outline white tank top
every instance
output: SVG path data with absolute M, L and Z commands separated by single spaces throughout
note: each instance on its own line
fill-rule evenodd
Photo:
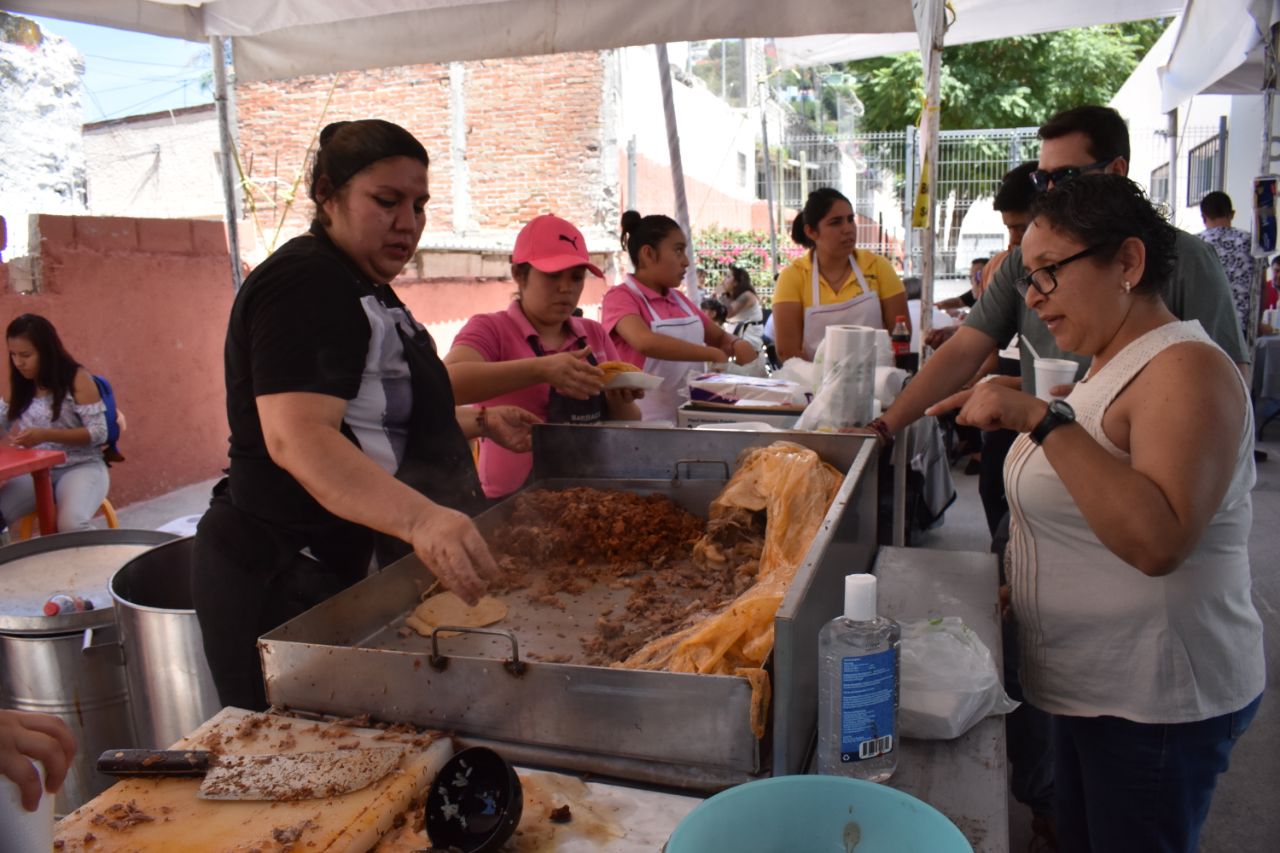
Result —
M 1005 478 L 1011 516 L 1008 558 L 1013 610 L 1019 626 L 1022 684 L 1029 702 L 1047 712 L 1084 717 L 1111 715 L 1142 723 L 1175 723 L 1197 721 L 1238 710 L 1262 692 L 1265 680 L 1261 623 L 1250 596 L 1251 579 L 1247 545 L 1252 519 L 1251 491 L 1256 477 L 1252 453 L 1253 418 L 1249 411 L 1240 436 L 1221 438 L 1236 441 L 1237 451 L 1229 489 L 1197 546 L 1184 563 L 1164 577 L 1148 577 L 1101 545 L 1041 449 L 1024 434 L 1015 441 L 1006 460 Z M 1077 384 L 1068 399 L 1080 423 L 1107 451 L 1127 462 L 1131 457 L 1109 441 L 1102 429 L 1102 416 L 1115 398 L 1153 358 L 1170 345 L 1196 340 L 1214 346 L 1197 321 L 1163 325 L 1129 344 L 1088 381 Z

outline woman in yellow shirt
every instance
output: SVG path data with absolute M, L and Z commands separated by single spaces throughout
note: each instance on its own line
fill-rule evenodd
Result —
M 898 316 L 909 317 L 906 294 L 902 283 L 888 259 L 868 251 L 856 249 L 856 222 L 850 201 L 834 188 L 821 188 L 810 193 L 803 209 L 792 224 L 792 239 L 810 250 L 783 270 L 778 279 L 773 300 L 774 333 L 778 356 L 782 361 L 797 356 L 812 360 L 828 326 L 851 324 L 886 328 L 891 331 Z

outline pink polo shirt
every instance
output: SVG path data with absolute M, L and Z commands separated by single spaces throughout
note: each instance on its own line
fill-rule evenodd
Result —
M 631 347 L 615 330 L 616 325 L 623 317 L 633 314 L 639 316 L 647 326 L 652 327 L 652 315 L 656 314 L 659 319 L 670 319 L 688 316 L 686 307 L 699 317 L 704 327 L 704 341 L 708 332 L 716 327 L 715 323 L 677 288 L 670 288 L 664 296 L 635 279 L 629 278 L 649 300 L 648 307 L 626 284 L 616 285 L 605 292 L 602 304 L 602 325 L 607 329 L 621 359 L 643 369 L 646 357 Z
M 453 346 L 466 346 L 478 352 L 486 362 L 497 362 L 535 357 L 529 338 L 538 335 L 521 309 L 518 301 L 512 301 L 506 311 L 474 315 L 454 338 Z M 486 440 L 481 440 L 479 475 L 486 495 L 491 498 L 501 497 L 517 491 L 528 477 L 532 464 L 532 453 L 514 453 Z M 550 347 L 538 336 L 539 344 L 547 355 L 580 348 L 578 339 L 584 337 L 598 363 L 618 359 L 618 353 L 601 324 L 589 319 L 573 317 L 567 321 L 571 332 L 560 347 Z M 550 384 L 542 383 L 507 393 L 486 401 L 482 405 L 516 405 L 546 419 L 549 408 Z

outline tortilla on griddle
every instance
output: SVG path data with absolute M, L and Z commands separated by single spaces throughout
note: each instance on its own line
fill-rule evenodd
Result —
M 436 627 L 444 625 L 464 627 L 483 627 L 497 623 L 506 617 L 509 609 L 505 603 L 491 596 L 485 596 L 472 608 L 452 592 L 444 592 L 422 601 L 406 619 L 406 624 L 422 635 L 429 636 Z

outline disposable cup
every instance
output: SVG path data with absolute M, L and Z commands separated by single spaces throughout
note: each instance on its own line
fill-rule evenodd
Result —
M 1066 385 L 1074 382 L 1078 366 L 1076 362 L 1064 359 L 1042 358 L 1035 358 L 1034 363 L 1036 394 L 1038 398 L 1047 402 L 1062 398 L 1052 396 L 1049 390 L 1058 385 Z
M 50 851 L 53 845 L 54 806 L 55 796 L 43 790 L 39 805 L 35 812 L 28 812 L 23 807 L 19 787 L 6 777 L 0 777 L 0 849 L 19 851 Z M 35 765 L 43 784 L 44 774 L 42 765 L 37 761 Z

